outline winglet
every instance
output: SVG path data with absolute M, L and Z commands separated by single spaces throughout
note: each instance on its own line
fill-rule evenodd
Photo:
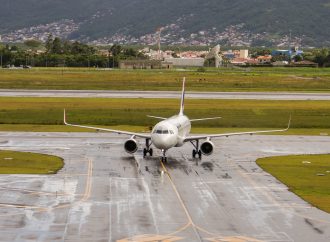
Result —
M 185 91 L 185 76 L 183 79 L 182 91 L 181 100 L 180 112 L 179 115 L 183 115 L 184 111 L 184 107 Z
M 66 110 L 64 108 L 64 117 L 63 115 L 64 124 L 67 125 L 66 118 Z
M 285 130 L 289 130 L 289 129 L 291 125 L 291 123 L 292 115 L 290 113 L 290 116 L 287 129 Z

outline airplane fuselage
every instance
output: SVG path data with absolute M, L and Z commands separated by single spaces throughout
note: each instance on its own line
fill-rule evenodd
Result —
M 188 117 L 184 115 L 179 114 L 171 117 L 167 119 L 156 124 L 152 131 L 151 140 L 154 146 L 159 149 L 163 150 L 167 150 L 173 147 L 179 147 L 183 145 L 185 138 L 189 135 L 191 128 L 191 123 Z

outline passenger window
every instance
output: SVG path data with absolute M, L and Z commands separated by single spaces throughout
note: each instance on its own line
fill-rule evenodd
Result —
M 163 130 L 163 134 L 168 134 L 170 132 L 167 130 Z
M 161 130 L 157 130 L 156 132 L 157 134 L 161 134 L 163 132 Z

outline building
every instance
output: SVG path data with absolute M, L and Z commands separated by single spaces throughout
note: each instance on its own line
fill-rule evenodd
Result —
M 177 67 L 181 68 L 188 67 L 203 67 L 204 65 L 205 59 L 203 58 L 166 58 L 164 59 L 165 63 L 171 63 L 173 67 Z
M 239 58 L 247 59 L 249 55 L 249 50 L 245 49 L 241 49 L 240 52 Z
M 247 64 L 248 60 L 249 59 L 243 58 L 235 58 L 231 60 L 230 63 L 236 66 L 245 66 Z
M 235 58 L 235 54 L 232 50 L 228 50 L 228 51 L 222 53 L 222 54 L 226 59 L 230 60 Z
M 261 64 L 270 64 L 271 62 L 272 56 L 268 55 L 264 56 L 261 56 L 257 57 L 258 63 Z
M 288 50 L 273 50 L 271 54 L 271 55 L 275 57 L 278 56 L 284 56 L 288 58 L 289 59 L 291 59 L 295 57 L 296 56 L 302 56 L 304 52 L 303 51 L 298 49 L 298 47 L 293 48 Z
M 122 69 L 169 69 L 173 68 L 173 64 L 170 62 L 158 60 L 123 60 L 119 62 L 119 68 Z
M 214 59 L 214 67 L 218 68 L 219 67 L 221 66 L 223 61 L 222 56 L 218 53 L 220 53 L 220 45 L 217 45 L 211 49 L 210 50 L 208 54 L 207 54 L 205 58 L 207 61 L 211 61 L 209 60 Z

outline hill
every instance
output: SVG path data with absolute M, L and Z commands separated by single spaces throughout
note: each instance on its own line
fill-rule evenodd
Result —
M 236 45 L 288 45 L 290 30 L 292 35 L 292 41 L 305 45 L 330 45 L 330 0 L 324 0 L 235 0 L 187 0 L 183 1 L 171 0 L 156 1 L 152 0 L 64 0 L 0 0 L 0 31 L 4 38 L 9 34 L 16 35 L 23 33 L 28 36 L 39 36 L 36 32 L 52 30 L 49 26 L 61 25 L 66 38 L 94 42 L 154 43 L 156 28 L 162 27 L 163 42 L 170 44 L 205 44 L 216 43 Z M 31 30 L 32 25 L 36 28 Z

